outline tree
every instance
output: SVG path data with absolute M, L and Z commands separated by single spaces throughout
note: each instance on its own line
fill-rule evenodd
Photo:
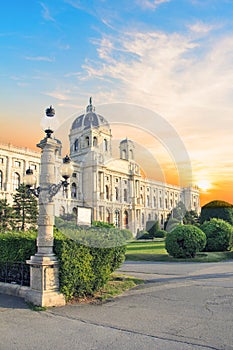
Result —
M 183 220 L 185 225 L 186 224 L 197 225 L 199 220 L 199 218 L 197 212 L 193 210 L 192 210 L 185 212 L 184 220 Z
M 6 199 L 2 199 L 1 201 L 0 199 L 0 231 L 3 232 L 12 229 L 13 225 L 13 216 L 14 218 L 13 210 L 7 202 L 7 200 Z
M 37 223 L 38 212 L 38 208 L 37 199 L 29 192 L 27 186 L 23 185 L 22 183 L 16 191 L 16 193 L 13 197 L 13 207 L 15 215 L 14 222 L 15 220 L 15 225 L 19 230 L 23 230 L 31 228 L 35 228 L 35 227 Z
M 208 203 L 202 207 L 201 212 L 200 218 L 200 222 L 203 223 L 206 221 L 208 221 L 212 218 L 216 218 L 221 219 L 228 222 L 233 225 L 233 205 L 227 202 L 218 200 L 216 200 Z
M 177 206 L 172 210 L 172 218 L 179 220 L 181 222 L 183 222 L 183 218 L 184 218 L 186 212 L 186 208 L 183 202 L 179 201 L 181 202 L 178 202 Z

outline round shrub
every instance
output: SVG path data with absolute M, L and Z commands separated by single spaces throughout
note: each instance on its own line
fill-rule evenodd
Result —
M 190 225 L 181 225 L 177 227 L 171 232 L 168 232 L 166 238 L 165 243 L 165 247 L 169 255 L 170 255 L 176 258 L 194 258 L 197 252 L 201 251 L 205 247 L 206 241 L 206 237 L 204 232 L 200 229 L 194 226 Z
M 206 221 L 201 227 L 204 233 L 205 231 L 207 241 L 205 249 L 207 251 L 223 251 L 230 250 L 232 246 L 232 242 L 233 228 L 229 223 L 225 221 L 220 219 L 213 218 L 209 221 Z

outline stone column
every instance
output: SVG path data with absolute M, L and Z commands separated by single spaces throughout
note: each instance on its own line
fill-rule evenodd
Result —
M 26 262 L 30 265 L 30 290 L 26 296 L 26 300 L 38 306 L 56 306 L 65 305 L 65 300 L 63 295 L 59 291 L 58 266 L 58 262 L 53 250 L 53 237 L 54 215 L 54 205 L 53 196 L 51 196 L 51 187 L 55 182 L 55 151 L 61 146 L 56 140 L 48 137 L 45 137 L 37 146 L 42 149 L 40 181 L 39 208 L 38 228 L 37 247 L 37 253 Z

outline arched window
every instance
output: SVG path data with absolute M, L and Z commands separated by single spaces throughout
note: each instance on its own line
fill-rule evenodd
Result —
M 106 222 L 109 223 L 110 223 L 110 212 L 107 208 L 106 210 Z
M 3 182 L 3 178 L 2 171 L 0 171 L 0 191 L 2 188 Z
M 118 187 L 115 187 L 115 200 L 118 201 L 119 199 L 119 191 Z
M 76 217 L 77 215 L 77 208 L 75 206 L 72 210 L 73 213 Z
M 148 214 L 148 221 L 152 220 L 151 219 L 151 214 Z
M 93 146 L 97 146 L 97 137 L 94 137 L 93 140 Z
M 120 227 L 120 214 L 119 210 L 116 210 L 114 213 L 114 223 L 115 227 L 118 227 L 116 228 Z
M 76 139 L 74 145 L 74 151 L 77 151 L 79 147 L 79 141 L 80 140 Z
M 150 206 L 150 198 L 148 194 L 147 197 L 147 206 Z
M 108 151 L 108 143 L 106 139 L 104 139 L 104 151 Z
M 12 179 L 12 183 L 13 191 L 14 191 L 19 188 L 20 184 L 20 175 L 18 173 L 14 172 L 13 175 Z
M 86 148 L 87 147 L 89 147 L 90 143 L 89 137 L 88 135 L 85 139 Z
M 128 227 L 128 212 L 126 211 L 124 211 L 123 216 L 123 227 L 126 228 Z
M 122 150 L 122 159 L 126 159 L 126 150 Z
M 71 198 L 77 198 L 77 187 L 75 183 L 72 183 L 71 188 Z
M 127 189 L 124 189 L 124 202 L 127 202 L 127 196 L 128 198 L 127 193 Z
M 105 196 L 106 200 L 109 200 L 109 188 L 106 184 L 105 189 Z

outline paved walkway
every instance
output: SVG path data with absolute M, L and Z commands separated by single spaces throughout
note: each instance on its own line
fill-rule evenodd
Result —
M 108 349 L 139 350 L 205 350 L 212 349 L 233 350 L 233 262 L 228 262 L 209 264 L 187 263 L 125 263 L 120 270 L 126 274 L 141 277 L 147 281 L 144 286 L 140 286 L 109 302 L 99 305 L 68 305 L 64 307 L 48 309 L 44 312 L 36 312 L 29 310 L 26 304 L 19 298 L 0 294 L 0 350 L 49 350 L 58 349 L 103 350 Z

